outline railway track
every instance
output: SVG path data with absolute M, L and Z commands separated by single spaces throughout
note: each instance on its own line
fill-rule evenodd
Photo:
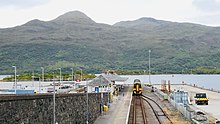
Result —
M 129 118 L 129 124 L 147 124 L 146 115 L 145 109 L 144 107 L 143 100 L 141 96 L 133 96 L 132 99 L 132 108 L 130 112 L 130 118 L 129 116 L 130 120 Z
M 156 118 L 156 121 L 160 124 L 173 124 L 173 123 L 168 116 L 163 110 L 159 104 L 155 101 L 149 97 L 145 95 L 143 95 L 141 96 L 143 100 L 147 103 L 149 107 L 153 112 Z

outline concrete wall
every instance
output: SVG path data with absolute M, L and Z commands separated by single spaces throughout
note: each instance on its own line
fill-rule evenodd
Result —
M 0 95 L 0 124 L 27 124 L 31 123 L 36 124 L 51 124 L 53 121 L 53 95 L 51 94 L 44 94 L 40 95 Z M 56 121 L 60 124 L 82 124 L 86 123 L 86 94 L 56 94 Z M 88 95 L 89 97 L 89 123 L 93 123 L 100 114 L 101 109 L 100 107 L 100 103 L 105 103 L 102 101 L 106 101 L 108 100 L 101 99 L 101 94 L 99 93 L 92 93 Z M 102 97 L 106 99 L 107 97 Z M 106 96 L 106 94 L 102 95 Z

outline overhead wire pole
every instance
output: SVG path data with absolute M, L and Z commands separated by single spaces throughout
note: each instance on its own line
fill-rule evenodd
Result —
M 149 50 L 149 84 L 151 84 L 150 73 L 151 73 L 150 66 L 150 56 L 151 50 Z

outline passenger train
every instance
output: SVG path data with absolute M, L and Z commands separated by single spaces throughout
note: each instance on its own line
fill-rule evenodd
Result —
M 142 87 L 141 81 L 139 79 L 135 79 L 134 81 L 133 88 L 133 96 L 138 95 L 142 95 L 143 90 Z

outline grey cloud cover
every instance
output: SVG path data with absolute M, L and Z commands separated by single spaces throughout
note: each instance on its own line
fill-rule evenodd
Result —
M 8 6 L 23 7 L 31 7 L 44 4 L 50 1 L 48 0 L 0 0 L 0 6 Z
M 193 0 L 192 4 L 199 9 L 203 11 L 211 12 L 212 11 L 219 11 L 220 9 L 220 1 L 218 0 Z

